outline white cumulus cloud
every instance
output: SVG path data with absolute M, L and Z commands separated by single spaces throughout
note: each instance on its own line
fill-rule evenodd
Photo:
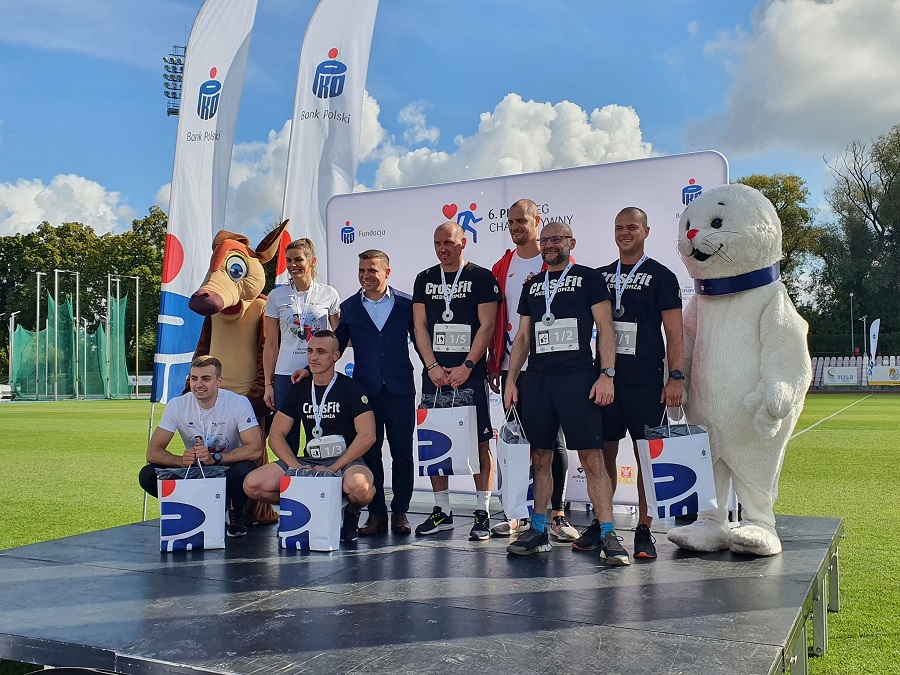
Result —
M 101 185 L 86 178 L 72 174 L 64 175 L 56 175 L 47 185 L 38 179 L 30 180 L 21 179 L 13 183 L 0 183 L 0 236 L 34 231 L 44 220 L 56 225 L 66 222 L 79 222 L 89 226 L 99 233 L 105 233 L 128 226 L 137 213 L 131 207 L 122 203 L 119 192 L 111 192 Z
M 490 112 L 482 113 L 476 133 L 469 137 L 457 136 L 455 140 L 456 149 L 451 153 L 430 148 L 386 151 L 376 172 L 374 187 L 378 189 L 521 173 L 648 157 L 652 154 L 652 146 L 642 140 L 639 117 L 631 107 L 608 105 L 588 113 L 576 104 L 564 101 L 555 104 L 548 102 L 524 101 L 518 94 L 510 93 Z
M 725 100 L 724 110 L 691 127 L 688 134 L 692 144 L 750 153 L 785 144 L 818 153 L 840 146 L 852 138 L 866 139 L 887 131 L 900 117 L 900 70 L 894 65 L 900 62 L 900 40 L 896 39 L 900 18 L 900 4 L 895 0 L 833 0 L 824 3 L 807 0 L 769 0 L 756 12 L 752 29 L 748 33 L 737 29 L 720 34 L 715 41 L 706 45 L 706 54 L 724 58 L 734 80 Z
M 416 145 L 421 143 L 434 144 L 439 140 L 440 132 L 437 127 L 427 125 L 425 110 L 428 104 L 424 101 L 417 101 L 406 105 L 399 113 L 396 120 L 406 127 L 403 136 L 404 142 L 410 145 Z

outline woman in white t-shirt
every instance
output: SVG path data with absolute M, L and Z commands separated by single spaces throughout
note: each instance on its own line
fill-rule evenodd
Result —
M 285 249 L 286 266 L 291 279 L 289 284 L 277 287 L 268 294 L 265 312 L 266 336 L 263 353 L 263 365 L 265 381 L 264 401 L 273 410 L 281 407 L 291 388 L 290 375 L 296 370 L 307 366 L 307 345 L 313 334 L 324 329 L 335 329 L 339 323 L 340 299 L 335 289 L 316 280 L 316 259 L 314 245 L 310 239 L 302 238 L 291 242 Z M 299 426 L 294 430 L 296 434 L 295 445 L 299 440 Z

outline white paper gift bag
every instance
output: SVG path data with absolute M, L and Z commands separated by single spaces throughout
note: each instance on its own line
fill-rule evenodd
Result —
M 340 544 L 340 530 L 342 522 L 342 477 L 338 475 L 286 475 L 281 478 L 280 491 L 279 545 L 284 548 L 318 551 L 333 551 L 338 549 Z
M 189 550 L 220 549 L 225 548 L 225 513 L 226 479 L 222 477 L 211 478 L 158 480 L 158 493 L 160 509 L 160 551 L 165 552 Z
M 668 424 L 664 426 L 645 429 L 646 439 L 637 440 L 638 451 L 649 517 L 662 518 L 693 514 L 717 508 L 717 502 L 708 434 L 703 426 L 683 424 Z
M 530 518 L 534 503 L 533 486 L 533 471 L 531 463 L 531 447 L 524 435 L 515 408 L 511 408 L 510 412 L 516 419 L 510 422 L 508 413 L 507 421 L 499 431 L 497 442 L 498 481 L 500 485 L 500 495 L 506 517 L 510 519 L 523 519 Z
M 435 408 L 417 408 L 417 428 L 418 470 L 419 476 L 473 475 L 479 473 L 480 469 L 478 446 L 476 409 L 474 405 L 460 405 L 462 406 Z

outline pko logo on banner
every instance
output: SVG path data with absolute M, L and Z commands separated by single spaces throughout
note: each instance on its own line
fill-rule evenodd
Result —
M 215 116 L 218 109 L 222 83 L 215 79 L 218 70 L 214 67 L 210 71 L 210 79 L 200 85 L 197 112 L 198 116 L 204 120 L 208 120 Z
M 350 221 L 346 221 L 346 225 L 341 229 L 341 241 L 345 244 L 350 244 L 354 242 L 355 238 L 355 229 L 350 225 Z
M 686 206 L 691 202 L 702 194 L 702 186 L 696 183 L 695 179 L 691 178 L 688 182 L 690 183 L 682 189 L 682 203 Z
M 329 60 L 321 62 L 316 68 L 313 80 L 312 91 L 316 97 L 324 99 L 340 96 L 344 89 L 347 66 L 336 59 L 339 53 L 338 48 L 331 48 L 328 53 Z
M 464 236 L 471 232 L 472 243 L 478 244 L 478 232 L 473 226 L 484 219 L 477 217 L 474 212 L 477 208 L 477 204 L 473 202 L 469 206 L 469 210 L 462 211 L 458 211 L 458 207 L 455 203 L 449 204 L 445 204 L 442 208 L 442 212 L 444 216 L 448 221 L 452 221 L 455 217 L 456 222 L 462 227 Z

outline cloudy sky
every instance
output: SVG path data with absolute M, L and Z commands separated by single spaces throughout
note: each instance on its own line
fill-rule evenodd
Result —
M 607 2 L 565 0 L 382 0 L 375 29 L 367 87 L 358 182 L 362 189 L 377 189 L 557 168 L 708 149 L 720 150 L 729 160 L 733 179 L 752 173 L 796 172 L 809 183 L 812 206 L 821 206 L 831 179 L 824 160 L 839 154 L 849 139 L 868 140 L 900 122 L 900 44 L 900 3 L 895 0 L 773 0 L 755 3 L 714 0 Z M 155 0 L 145 3 L 110 0 L 0 0 L 0 235 L 31 231 L 42 221 L 87 223 L 100 232 L 121 231 L 156 203 L 166 208 L 178 120 L 165 114 L 161 58 L 185 42 L 201 0 Z M 304 30 L 315 4 L 314 0 L 260 0 L 234 150 L 226 228 L 254 235 L 279 218 L 298 58 Z

